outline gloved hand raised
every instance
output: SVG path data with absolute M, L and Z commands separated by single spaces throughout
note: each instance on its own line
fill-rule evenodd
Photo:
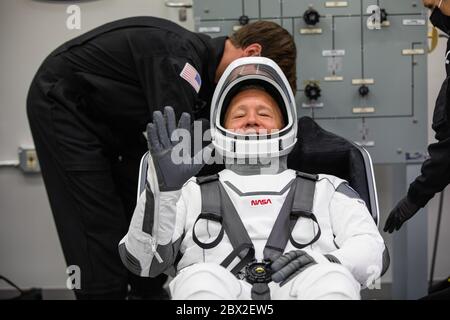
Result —
M 420 208 L 420 207 L 413 203 L 406 197 L 402 198 L 391 212 L 386 222 L 383 231 L 391 233 L 395 230 L 399 230 L 404 222 L 411 218 Z
M 280 286 L 282 286 L 293 278 L 300 273 L 309 267 L 317 263 L 309 254 L 302 250 L 294 250 L 286 253 L 281 256 L 277 259 L 271 264 L 272 276 L 272 280 L 277 283 L 281 283 Z
M 191 116 L 187 113 L 183 113 L 180 118 L 176 127 L 175 113 L 172 107 L 165 107 L 164 112 L 164 117 L 160 110 L 153 113 L 153 123 L 149 123 L 147 127 L 147 132 L 148 144 L 151 156 L 156 172 L 160 191 L 168 191 L 179 190 L 187 180 L 196 175 L 205 164 L 199 161 L 194 161 L 190 154 L 191 146 L 182 150 L 188 154 L 183 154 L 183 161 L 179 161 L 181 156 L 176 152 L 172 152 L 177 145 L 183 140 L 171 141 L 172 136 L 176 130 L 185 129 L 184 133 L 189 133 L 192 142 L 193 137 L 191 127 Z

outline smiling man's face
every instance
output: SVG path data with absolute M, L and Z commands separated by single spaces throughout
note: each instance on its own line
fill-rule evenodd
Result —
M 243 134 L 260 133 L 268 133 L 277 131 L 284 127 L 283 117 L 276 101 L 266 92 L 260 89 L 252 88 L 240 92 L 232 99 L 225 115 L 224 126 L 228 130 Z

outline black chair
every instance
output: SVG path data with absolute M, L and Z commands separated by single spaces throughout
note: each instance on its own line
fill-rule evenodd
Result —
M 288 156 L 288 168 L 308 173 L 320 174 L 318 173 L 334 175 L 349 182 L 349 185 L 357 192 L 364 201 L 376 224 L 379 225 L 379 212 L 377 192 L 373 168 L 373 164 L 369 153 L 362 147 L 344 138 L 323 129 L 310 117 L 303 117 L 299 119 L 298 125 L 297 144 Z M 382 276 L 387 270 L 390 263 L 390 256 L 386 246 L 383 255 L 383 268 L 380 272 Z
M 368 152 L 363 148 L 343 138 L 321 128 L 314 120 L 309 117 L 303 117 L 299 119 L 298 125 L 297 144 L 288 156 L 288 168 L 308 173 L 320 174 L 318 173 L 334 175 L 349 182 L 349 185 L 356 191 L 365 202 L 377 226 L 379 222 L 379 211 L 377 194 L 372 161 Z

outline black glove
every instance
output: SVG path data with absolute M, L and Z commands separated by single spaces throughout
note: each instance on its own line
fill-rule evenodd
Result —
M 201 170 L 204 165 L 203 159 L 193 159 L 190 154 L 193 135 L 192 136 L 191 118 L 188 113 L 182 113 L 177 127 L 175 119 L 175 113 L 172 107 L 165 107 L 164 111 L 164 115 L 159 111 L 153 112 L 153 123 L 149 123 L 147 127 L 148 144 L 151 156 L 156 172 L 160 191 L 168 191 L 179 190 L 188 179 L 196 175 Z M 190 134 L 191 143 L 184 150 L 187 154 L 180 156 L 174 148 L 179 144 L 183 142 L 183 140 L 174 141 L 171 139 L 173 134 L 177 135 L 181 131 L 175 132 L 176 129 L 184 129 L 184 133 Z
M 384 228 L 384 232 L 388 232 L 391 233 L 395 230 L 399 230 L 404 222 L 411 218 L 420 208 L 420 207 L 413 203 L 405 196 L 402 200 L 400 200 L 396 206 L 391 212 L 387 220 Z
M 283 286 L 285 284 L 297 275 L 309 267 L 317 263 L 309 254 L 302 250 L 296 250 L 285 253 L 277 259 L 271 264 L 272 276 L 272 280 L 277 283 L 281 282 L 280 286 Z

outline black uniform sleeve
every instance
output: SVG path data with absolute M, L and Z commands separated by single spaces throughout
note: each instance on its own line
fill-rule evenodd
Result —
M 430 199 L 437 193 L 443 190 L 450 182 L 450 138 L 448 138 L 430 145 L 428 149 L 429 150 L 430 158 L 425 161 L 421 169 L 421 175 L 415 179 L 415 181 L 409 186 L 408 197 L 412 202 L 421 207 L 425 206 Z
M 450 111 L 450 87 L 449 82 L 450 77 L 447 77 L 442 86 L 436 102 L 433 118 L 433 128 L 436 133 L 437 142 L 429 145 L 428 149 L 430 157 L 422 164 L 421 173 L 410 186 L 408 192 L 408 197 L 410 201 L 421 207 L 425 206 L 428 201 L 437 193 L 443 190 L 450 182 Z

